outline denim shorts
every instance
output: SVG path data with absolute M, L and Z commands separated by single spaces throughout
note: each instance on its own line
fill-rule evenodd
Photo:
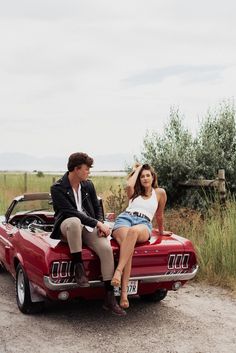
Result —
M 152 226 L 151 222 L 144 218 L 136 215 L 132 215 L 126 212 L 122 212 L 116 219 L 113 229 L 113 231 L 119 228 L 124 227 L 131 227 L 133 226 L 142 224 L 146 226 L 149 232 L 149 235 L 151 235 L 152 230 Z

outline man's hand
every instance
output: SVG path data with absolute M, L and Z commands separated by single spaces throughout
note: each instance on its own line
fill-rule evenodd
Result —
M 103 237 L 103 236 L 105 237 L 109 236 L 111 232 L 109 227 L 101 222 L 99 220 L 97 224 L 98 232 L 98 236 Z
M 97 229 L 97 233 L 98 237 L 107 237 L 104 232 L 103 232 L 99 229 Z

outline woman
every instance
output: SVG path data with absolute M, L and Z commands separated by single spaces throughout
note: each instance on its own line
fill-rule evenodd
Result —
M 163 213 L 167 199 L 165 190 L 157 187 L 157 177 L 152 167 L 147 164 L 142 165 L 136 164 L 133 169 L 133 171 L 128 178 L 126 191 L 129 200 L 129 204 L 125 211 L 118 216 L 115 222 L 112 235 L 120 245 L 120 253 L 119 262 L 111 282 L 112 286 L 119 287 L 121 284 L 121 293 L 120 306 L 123 308 L 128 308 L 129 304 L 127 296 L 127 288 L 131 270 L 133 252 L 136 243 L 142 243 L 149 240 L 152 230 L 152 220 L 155 214 L 158 226 L 159 235 L 170 235 L 170 232 L 164 232 L 163 221 Z

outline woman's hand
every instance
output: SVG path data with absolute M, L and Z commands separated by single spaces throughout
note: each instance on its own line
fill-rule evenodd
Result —
M 139 168 L 142 167 L 142 166 L 143 165 L 138 162 L 136 162 L 133 167 L 132 170 L 133 171 L 137 171 L 135 170 Z
M 159 232 L 158 228 L 157 230 L 157 235 L 165 236 L 169 236 L 173 235 L 173 232 L 171 231 L 167 231 Z

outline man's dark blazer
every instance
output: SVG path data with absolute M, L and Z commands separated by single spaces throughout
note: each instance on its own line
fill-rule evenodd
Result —
M 94 228 L 97 224 L 97 221 L 103 221 L 103 214 L 102 209 L 99 203 L 93 183 L 89 180 L 83 181 L 81 183 L 82 207 L 84 213 L 78 211 L 73 191 L 70 183 L 68 177 L 68 171 L 64 176 L 51 186 L 51 195 L 54 209 L 55 213 L 55 221 L 53 230 L 50 237 L 54 239 L 60 239 L 60 226 L 63 221 L 67 218 L 72 217 L 78 217 L 83 225 L 86 225 Z

